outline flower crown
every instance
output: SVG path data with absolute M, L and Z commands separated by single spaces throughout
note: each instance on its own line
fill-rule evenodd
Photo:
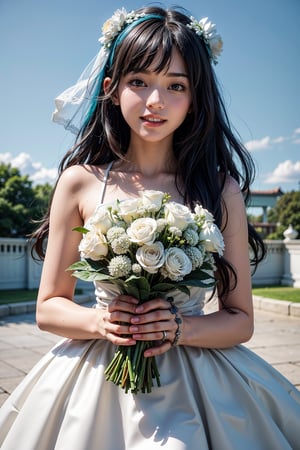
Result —
M 190 23 L 186 26 L 194 31 L 203 41 L 207 49 L 210 58 L 214 64 L 217 64 L 218 58 L 222 51 L 223 43 L 220 35 L 216 31 L 216 26 L 206 18 L 197 21 L 194 17 L 190 16 Z M 109 49 L 112 43 L 115 39 L 123 30 L 127 25 L 145 16 L 145 13 L 135 13 L 135 11 L 127 12 L 125 8 L 117 10 L 110 19 L 105 22 L 102 28 L 102 36 L 98 39 L 105 49 Z

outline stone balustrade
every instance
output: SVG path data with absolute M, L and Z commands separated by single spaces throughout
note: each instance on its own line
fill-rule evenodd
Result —
M 35 261 L 31 256 L 31 249 L 26 239 L 10 238 L 0 238 L 0 290 L 13 289 L 33 289 L 38 287 L 42 267 L 42 263 Z M 300 240 L 286 239 L 282 241 L 265 241 L 267 246 L 268 252 L 267 257 L 259 266 L 253 277 L 253 285 L 259 286 L 266 285 L 279 285 L 281 284 L 296 287 L 300 287 Z M 79 280 L 77 286 L 81 288 L 87 287 L 87 283 Z

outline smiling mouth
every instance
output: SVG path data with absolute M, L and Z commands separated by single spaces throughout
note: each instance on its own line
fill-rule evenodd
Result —
M 152 123 L 163 123 L 167 121 L 165 120 L 160 118 L 150 117 L 141 117 L 142 121 Z

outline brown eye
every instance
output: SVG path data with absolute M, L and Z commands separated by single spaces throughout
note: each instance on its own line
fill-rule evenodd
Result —
M 145 85 L 145 83 L 140 79 L 132 79 L 134 80 L 130 80 L 129 84 L 132 86 L 137 87 L 144 87 Z
M 185 90 L 185 86 L 179 83 L 175 83 L 171 85 L 170 88 L 172 90 L 180 92 Z

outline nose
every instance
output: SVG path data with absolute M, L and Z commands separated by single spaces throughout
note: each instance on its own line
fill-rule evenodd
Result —
M 149 94 L 146 103 L 148 108 L 161 109 L 164 107 L 164 101 L 163 96 L 160 89 L 158 88 L 153 88 Z

